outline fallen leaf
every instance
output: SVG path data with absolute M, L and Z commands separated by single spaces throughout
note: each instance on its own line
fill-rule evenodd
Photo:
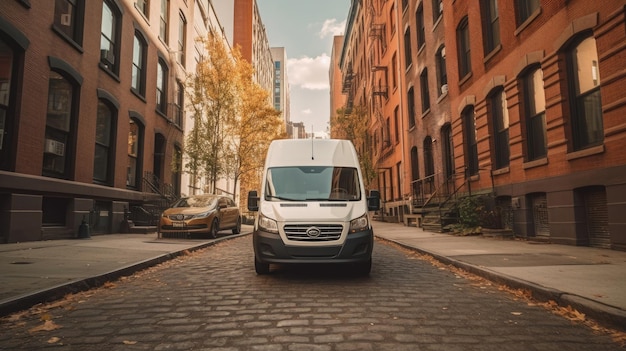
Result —
M 522 312 L 511 312 L 512 315 L 518 316 L 522 315 Z
M 60 328 L 62 327 L 56 324 L 51 320 L 46 320 L 43 324 L 37 327 L 35 327 L 29 330 L 29 333 L 33 333 L 43 331 L 50 331 L 55 330 Z
M 125 340 L 122 342 L 126 345 L 133 345 L 137 344 L 137 341 L 131 341 Z
M 51 337 L 47 342 L 47 343 L 52 344 L 58 343 L 60 340 L 60 338 L 56 337 Z

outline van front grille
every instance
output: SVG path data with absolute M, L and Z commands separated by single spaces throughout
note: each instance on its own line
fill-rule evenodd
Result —
M 285 234 L 289 240 L 300 241 L 328 241 L 339 240 L 343 229 L 343 225 L 331 224 L 289 224 L 284 226 Z

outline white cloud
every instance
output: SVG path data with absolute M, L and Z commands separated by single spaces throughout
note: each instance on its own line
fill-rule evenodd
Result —
M 301 113 L 305 115 L 309 115 L 312 114 L 312 110 L 309 108 L 306 109 L 301 111 Z
M 329 89 L 329 73 L 330 57 L 325 53 L 314 58 L 308 57 L 303 57 L 295 59 L 287 59 L 287 65 L 289 84 L 292 86 L 298 86 L 304 89 L 313 90 L 320 90 Z
M 343 35 L 346 23 L 346 20 L 338 23 L 337 19 L 333 19 L 329 19 L 325 20 L 319 33 L 320 38 L 324 38 L 328 36 Z

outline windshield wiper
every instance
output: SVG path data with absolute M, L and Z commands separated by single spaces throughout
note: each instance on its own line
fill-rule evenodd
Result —
M 267 195 L 265 196 L 272 199 L 276 199 L 286 201 L 304 201 L 300 199 L 287 198 L 287 197 L 272 195 Z

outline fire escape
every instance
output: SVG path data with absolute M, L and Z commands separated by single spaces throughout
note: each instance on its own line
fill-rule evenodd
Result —
M 353 88 L 354 74 L 352 66 L 352 63 L 348 63 L 346 71 L 343 77 L 342 86 L 342 94 L 347 95 L 345 108 L 344 109 L 346 114 L 351 114 L 352 110 L 354 106 L 354 90 Z
M 390 152 L 391 148 L 390 131 L 385 121 L 383 109 L 384 102 L 388 97 L 387 75 L 388 68 L 382 64 L 381 59 L 387 47 L 386 32 L 386 28 L 382 14 L 383 7 L 386 0 L 371 0 L 369 8 L 370 22 L 368 30 L 368 35 L 369 39 L 368 46 L 370 70 L 369 84 L 371 91 L 371 104 L 376 123 L 378 123 L 378 127 L 383 131 L 382 136 L 382 142 L 380 146 L 380 151 L 375 149 L 375 154 L 378 154 L 378 159 L 382 159 L 387 155 L 383 152 Z

